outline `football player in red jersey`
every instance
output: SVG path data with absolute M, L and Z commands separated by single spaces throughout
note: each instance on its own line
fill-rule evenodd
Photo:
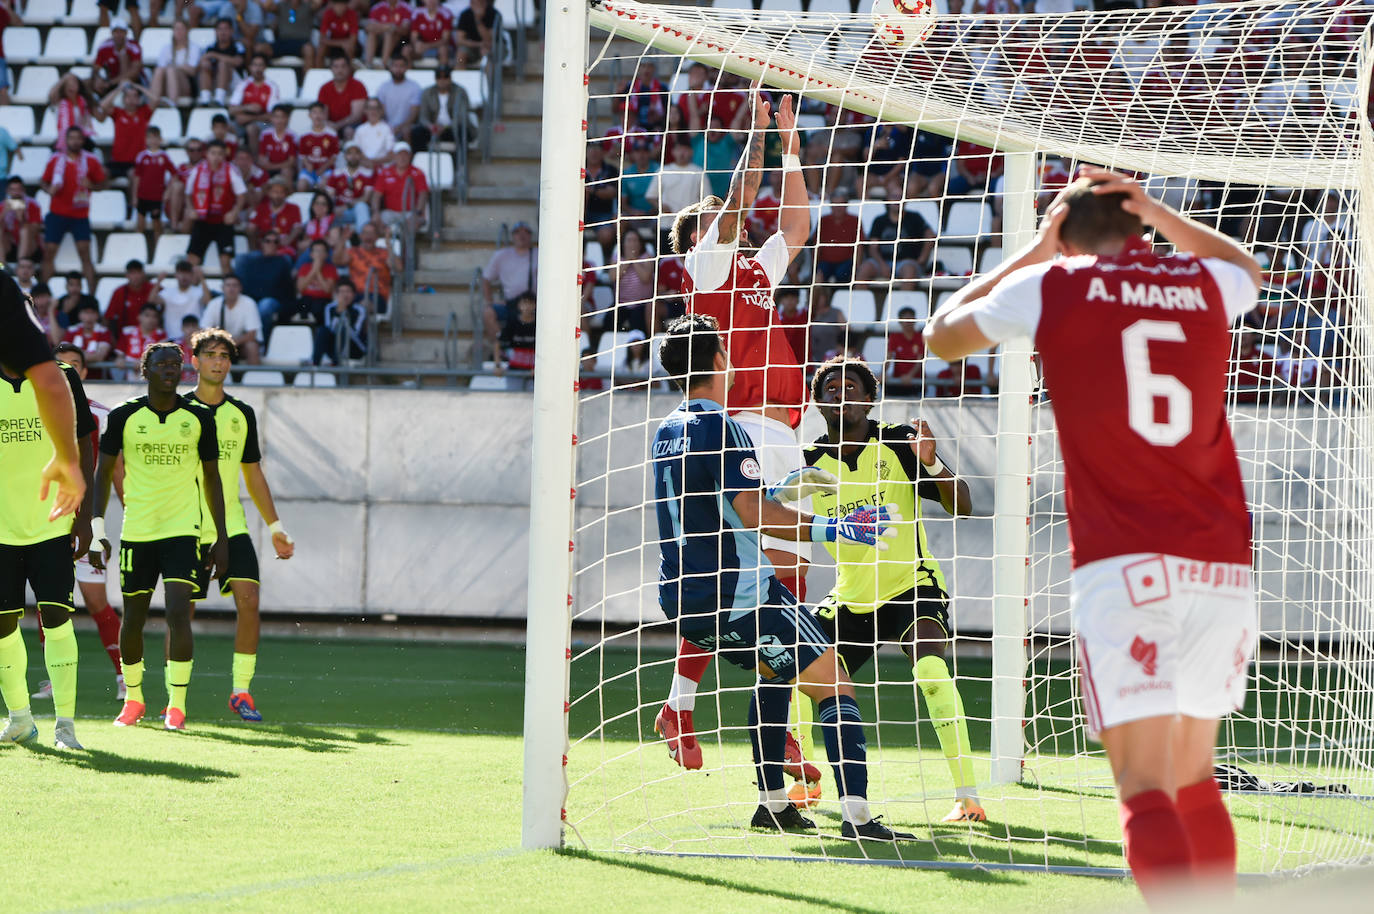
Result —
M 797 431 L 806 397 L 803 367 L 774 315 L 774 290 L 810 234 L 809 203 L 799 160 L 800 149 L 792 97 L 783 95 L 777 113 L 777 127 L 783 146 L 784 188 L 779 227 L 751 256 L 740 250 L 744 215 L 752 206 L 762 178 L 763 148 L 770 119 L 770 104 L 761 94 L 755 99 L 753 131 L 744 161 L 736 173 L 726 202 L 712 196 L 679 212 L 670 235 L 674 252 L 683 256 L 684 272 L 683 290 L 689 312 L 710 314 L 716 319 L 725 338 L 734 378 L 726 406 L 734 420 L 749 434 L 770 486 L 804 465 Z M 687 768 L 701 767 L 701 750 L 694 737 L 691 717 L 697 687 L 712 656 L 682 641 L 670 695 L 655 724 L 677 762 Z M 807 563 L 798 544 L 765 535 L 761 543 L 781 582 L 801 601 L 805 599 L 804 577 Z M 795 778 L 800 772 L 799 764 L 791 772 Z
M 929 351 L 946 360 L 959 359 L 1010 338 L 1030 337 L 1039 352 L 1064 460 L 1066 500 L 1073 566 L 1071 603 L 1088 728 L 1104 745 L 1116 779 L 1127 860 L 1147 901 L 1175 885 L 1235 886 L 1236 848 L 1232 824 L 1212 773 L 1219 719 L 1241 705 L 1258 627 L 1252 579 L 1251 523 L 1224 405 L 1233 322 L 1256 306 L 1261 267 L 1238 243 L 1147 196 L 1139 182 L 1117 174 L 1093 169 L 1069 187 L 1049 210 L 1036 241 L 955 295 L 924 330 Z M 1157 255 L 1142 234 L 1146 226 L 1175 245 L 1176 255 Z

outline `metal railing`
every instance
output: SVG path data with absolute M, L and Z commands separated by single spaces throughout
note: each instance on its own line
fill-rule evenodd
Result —
M 483 318 L 483 310 L 485 306 L 485 299 L 481 293 L 482 273 L 481 268 L 475 268 L 470 284 L 470 292 L 469 305 L 474 323 L 473 334 L 473 347 L 470 359 L 471 368 L 479 371 L 485 358 L 486 347 L 485 332 Z

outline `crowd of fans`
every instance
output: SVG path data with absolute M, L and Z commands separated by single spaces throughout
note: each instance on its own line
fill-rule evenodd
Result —
M 11 173 L 20 144 L 0 126 L 0 177 L 7 177 L 0 254 L 34 296 L 51 339 L 78 342 L 92 362 L 111 362 L 116 375 L 154 341 L 184 338 L 192 318 L 222 326 L 237 338 L 243 362 L 259 363 L 274 323 L 302 323 L 316 330 L 315 361 L 364 358 L 371 314 L 386 315 L 397 261 L 388 242 L 393 225 L 417 231 L 430 219 L 428 181 L 413 156 L 436 142 L 454 142 L 468 106 L 452 68 L 486 66 L 499 38 L 492 0 L 463 0 L 458 6 L 427 0 L 418 5 L 387 0 L 174 0 L 171 39 L 154 60 L 146 59 L 137 39 L 145 27 L 135 3 L 101 3 L 101 17 L 110 34 L 94 53 L 88 78 L 69 70 L 51 89 L 48 101 L 56 116 L 58 140 L 36 188 Z M 190 236 L 173 274 L 152 277 L 139 259 L 127 263 L 128 283 L 98 302 L 90 213 L 92 194 L 109 187 L 126 190 L 129 226 L 147 236 L 151 252 L 166 231 Z M 331 75 L 309 107 L 309 130 L 289 130 L 294 105 L 266 73 L 282 57 L 330 69 Z M 163 136 L 153 117 L 158 107 L 218 107 L 208 135 Z M 390 78 L 371 95 L 355 74 L 360 67 L 385 68 Z M 0 0 L 0 43 L 7 27 L 24 25 L 16 0 Z M 66 238 L 73 243 L 80 270 L 57 277 L 57 257 Z M 408 74 L 417 61 L 437 63 L 433 84 L 423 90 Z M 112 121 L 113 143 L 105 149 L 96 143 L 96 122 Z M 202 48 L 192 40 L 191 28 L 213 26 L 214 40 Z M 0 103 L 8 103 L 8 69 L 0 56 Z M 307 213 L 288 199 L 293 193 L 312 193 Z M 152 0 L 148 25 L 161 21 L 163 0 Z M 218 271 L 206 269 L 206 256 L 218 256 Z M 348 340 L 348 352 L 334 351 L 341 340 Z

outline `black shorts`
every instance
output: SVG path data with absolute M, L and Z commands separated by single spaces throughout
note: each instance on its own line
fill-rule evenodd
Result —
M 121 7 L 128 9 L 138 9 L 138 0 L 97 0 L 97 5 L 106 9 L 113 13 L 117 13 Z
M 871 612 L 855 612 L 828 596 L 817 605 L 817 617 L 834 644 L 837 652 L 851 675 L 864 666 L 875 654 L 879 644 L 895 644 L 905 648 L 913 639 L 917 619 L 929 619 L 936 622 L 949 634 L 948 596 L 940 587 L 925 585 L 906 591 Z
M 772 670 L 774 681 L 791 682 L 830 648 L 830 640 L 811 612 L 797 602 L 791 593 L 774 577 L 770 576 L 764 602 L 755 609 L 747 611 L 683 614 L 677 618 L 678 630 L 682 638 L 702 650 L 719 652 L 720 658 L 753 673 L 762 664 Z
M 196 536 L 179 536 L 154 541 L 121 543 L 119 558 L 121 592 L 126 596 L 153 593 L 160 576 L 164 583 L 184 583 L 194 588 L 196 583 L 196 570 L 199 563 L 198 540 Z
M 221 595 L 230 595 L 232 581 L 249 581 L 256 584 L 260 583 L 258 558 L 250 535 L 245 532 L 229 537 L 228 542 L 228 567 L 225 577 L 219 581 Z M 197 577 L 192 596 L 192 601 L 202 601 L 209 596 L 210 572 L 207 566 L 211 543 L 200 543 L 201 560 L 197 567 Z
M 232 257 L 235 253 L 234 242 L 234 225 L 210 223 L 194 219 L 188 245 L 187 254 L 194 256 L 202 261 L 211 243 L 215 243 L 220 254 Z
M 46 605 L 58 606 L 74 612 L 74 562 L 69 537 L 62 536 L 34 544 L 19 546 L 0 544 L 0 613 L 24 612 L 26 599 L 25 582 L 32 586 L 39 609 Z
M 144 200 L 140 199 L 136 201 L 136 212 L 142 215 L 156 217 L 160 218 L 163 212 L 163 200 Z

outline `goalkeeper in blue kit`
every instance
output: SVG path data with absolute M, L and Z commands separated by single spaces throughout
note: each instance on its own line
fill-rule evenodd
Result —
M 843 541 L 881 549 L 900 518 L 886 506 L 868 506 L 836 519 L 799 513 L 770 497 L 762 482 L 762 469 L 748 437 L 723 408 L 729 384 L 729 362 L 714 317 L 692 314 L 673 321 L 659 349 L 662 364 L 686 398 L 661 424 L 651 445 L 661 554 L 659 600 L 666 617 L 676 621 L 680 637 L 760 676 L 749 709 L 749 727 L 760 801 L 750 827 L 778 830 L 812 829 L 816 825 L 790 804 L 784 783 L 785 742 L 792 683 L 817 703 L 827 749 L 840 795 L 843 838 L 890 841 L 915 837 L 889 829 L 870 813 L 867 801 L 866 740 L 853 686 L 820 624 L 779 582 L 759 545 L 760 532 L 787 539 L 826 542 Z

